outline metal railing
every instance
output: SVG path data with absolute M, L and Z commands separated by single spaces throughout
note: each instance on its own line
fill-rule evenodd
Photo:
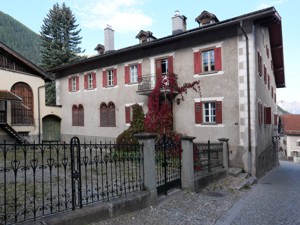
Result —
M 157 76 L 156 74 L 152 74 L 148 75 L 143 75 L 138 81 L 138 92 L 148 92 L 154 89 L 156 85 L 157 80 Z M 170 74 L 166 73 L 168 74 L 157 75 L 159 76 L 160 76 L 162 80 L 160 81 L 164 84 L 165 88 L 168 88 L 169 84 L 169 78 L 170 76 L 174 76 L 174 74 Z
M 118 145 L 113 143 L 65 144 L 53 143 L 41 144 L 7 144 L 0 144 L 0 224 L 13 224 L 24 221 L 30 220 L 34 220 L 39 217 L 73 209 L 96 202 L 107 201 L 127 194 L 127 193 L 139 191 L 144 189 L 143 174 L 143 146 L 138 144 Z
M 199 176 L 205 175 L 215 171 L 218 169 L 223 168 L 223 143 L 221 142 L 212 142 L 208 141 L 206 142 L 202 142 L 194 143 L 193 151 L 194 165 L 194 173 Z

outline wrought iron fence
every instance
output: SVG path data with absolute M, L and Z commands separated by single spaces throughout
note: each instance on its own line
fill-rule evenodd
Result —
M 156 175 L 157 191 L 158 195 L 163 194 L 167 194 L 168 191 L 177 187 L 181 187 L 181 154 L 182 150 L 180 141 L 175 141 L 174 138 L 168 137 L 164 134 L 163 137 L 157 140 L 155 144 L 155 159 Z
M 208 174 L 218 169 L 223 168 L 223 143 L 221 142 L 212 142 L 208 141 L 206 142 L 202 142 L 194 143 L 193 151 L 194 165 L 194 171 L 195 175 L 200 176 Z
M 109 201 L 110 199 L 119 197 L 128 193 L 138 191 L 144 189 L 143 174 L 143 146 L 138 144 L 136 145 L 129 144 L 119 145 L 112 143 L 88 143 L 81 144 L 76 141 L 71 144 L 48 143 L 36 144 L 0 144 L 0 224 L 12 224 L 41 217 L 47 215 L 69 210 L 96 202 Z

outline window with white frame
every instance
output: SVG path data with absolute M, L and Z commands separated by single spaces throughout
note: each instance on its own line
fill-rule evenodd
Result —
M 77 92 L 77 84 L 76 86 L 77 82 L 77 78 L 76 77 L 72 77 L 71 80 L 71 91 L 75 92 L 76 90 Z
M 107 70 L 107 86 L 114 86 L 114 77 L 113 70 Z
M 137 64 L 133 64 L 135 65 L 130 65 L 130 83 L 137 83 L 138 81 L 138 68 Z
M 87 79 L 88 83 L 87 82 L 88 86 L 88 89 L 92 89 L 94 87 L 93 82 L 94 84 L 93 79 L 93 73 L 92 75 L 91 73 L 87 75 Z
M 204 102 L 203 105 L 203 122 L 206 123 L 215 123 L 216 121 L 216 109 L 215 102 Z
M 215 62 L 214 49 L 206 51 L 204 51 L 202 53 L 202 67 L 204 72 L 208 72 L 216 70 L 215 69 Z

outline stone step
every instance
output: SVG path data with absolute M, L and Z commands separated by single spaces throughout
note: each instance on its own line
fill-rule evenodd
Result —
M 237 176 L 242 173 L 242 169 L 240 168 L 233 167 L 229 167 L 228 172 L 229 174 L 233 176 Z

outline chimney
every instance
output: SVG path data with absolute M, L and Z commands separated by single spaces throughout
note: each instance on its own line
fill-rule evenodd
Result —
M 186 19 L 187 19 L 184 15 L 180 15 L 179 11 L 177 10 L 176 9 L 174 17 L 172 17 L 172 33 L 173 35 L 181 33 L 185 31 L 186 31 Z
M 112 51 L 114 51 L 114 31 L 110 25 L 106 25 L 108 26 L 104 29 L 104 33 L 105 51 L 106 53 Z

